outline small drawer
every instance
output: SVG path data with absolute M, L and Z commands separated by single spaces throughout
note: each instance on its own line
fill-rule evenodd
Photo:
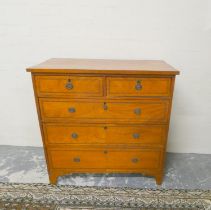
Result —
M 135 144 L 148 145 L 163 145 L 166 138 L 166 125 L 142 125 L 138 126 L 124 125 L 108 125 L 104 124 L 96 125 L 84 125 L 52 124 L 43 124 L 44 131 L 45 137 L 47 144 L 87 144 L 124 144 L 131 145 Z
M 155 169 L 159 167 L 161 151 L 151 151 L 142 149 L 138 150 L 132 149 L 128 149 L 126 150 L 109 150 L 107 157 L 108 164 L 108 168 L 111 169 Z
M 67 96 L 75 96 L 79 97 L 86 96 L 102 96 L 103 94 L 103 78 L 97 77 L 91 77 L 71 76 L 35 76 L 35 81 L 37 89 L 38 96 L 60 96 L 64 95 Z
M 124 123 L 139 122 L 144 122 L 148 123 L 157 122 L 167 122 L 168 118 L 169 104 L 169 100 L 145 100 L 133 102 L 121 101 L 100 101 L 96 100 L 91 101 L 81 100 L 71 100 L 63 99 L 65 100 L 57 99 L 52 99 L 43 98 L 39 99 L 41 111 L 43 121 L 64 121 L 85 120 L 91 122 L 90 120 L 105 122 L 116 122 L 123 121 Z
M 142 96 L 170 96 L 171 92 L 171 78 L 132 78 L 134 77 L 128 78 L 111 77 L 107 78 L 107 95 L 112 97 L 116 97 L 121 96 L 119 97 Z
M 106 156 L 104 150 L 95 150 L 89 149 L 91 150 L 49 150 L 48 153 L 51 163 L 53 168 L 57 169 L 61 168 L 66 169 L 64 168 L 81 169 L 91 168 L 94 169 L 106 168 Z

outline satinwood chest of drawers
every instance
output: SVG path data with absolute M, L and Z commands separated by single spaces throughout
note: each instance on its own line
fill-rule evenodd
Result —
M 139 60 L 65 59 L 51 59 L 36 66 L 28 68 L 27 71 L 31 72 L 32 76 L 37 108 L 50 182 L 55 184 L 58 176 L 74 173 L 139 173 L 155 177 L 157 184 L 161 184 L 163 175 L 165 155 L 171 108 L 175 77 L 180 72 L 175 69 L 163 61 L 153 60 Z

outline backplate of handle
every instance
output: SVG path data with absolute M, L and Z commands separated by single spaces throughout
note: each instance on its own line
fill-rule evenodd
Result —
M 71 108 L 68 108 L 68 110 L 71 114 L 72 113 L 76 112 L 76 109 L 73 107 L 69 107 Z
M 134 112 L 136 115 L 140 115 L 141 113 L 141 108 L 136 108 L 135 110 L 134 108 Z
M 139 162 L 139 158 L 133 158 L 130 160 L 134 163 L 135 163 Z
M 76 157 L 72 159 L 74 160 L 73 161 L 78 163 L 79 161 L 80 163 L 80 157 Z
M 70 79 L 69 78 L 65 86 L 66 88 L 66 89 L 70 90 L 73 89 L 74 86 L 73 85 Z
M 72 133 L 71 136 L 73 139 L 77 139 L 78 138 L 78 134 L 76 133 Z
M 140 138 L 140 134 L 138 133 L 133 133 L 133 135 L 132 135 L 134 139 L 136 139 Z
M 142 85 L 140 80 L 137 80 L 135 87 L 136 90 L 141 90 L 142 89 Z

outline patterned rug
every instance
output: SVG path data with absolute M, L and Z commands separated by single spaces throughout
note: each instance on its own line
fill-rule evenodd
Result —
M 0 209 L 2 210 L 6 209 L 21 210 L 50 210 L 87 209 L 138 209 L 145 209 L 147 210 L 152 209 L 167 210 L 190 209 L 211 210 L 211 190 L 202 191 L 204 190 L 166 190 L 144 189 L 122 188 L 94 187 L 63 186 L 56 186 L 44 184 L 30 184 L 0 183 Z

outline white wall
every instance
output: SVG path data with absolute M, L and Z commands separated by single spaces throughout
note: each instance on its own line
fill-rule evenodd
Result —
M 144 59 L 164 59 L 175 67 L 181 70 L 181 75 L 177 77 L 169 138 L 168 151 L 177 152 L 211 153 L 211 29 L 211 0 L 78 0 L 0 0 L 0 122 L 0 144 L 40 146 L 41 142 L 31 82 L 30 74 L 25 72 L 25 68 L 49 58 L 56 57 L 99 58 Z

